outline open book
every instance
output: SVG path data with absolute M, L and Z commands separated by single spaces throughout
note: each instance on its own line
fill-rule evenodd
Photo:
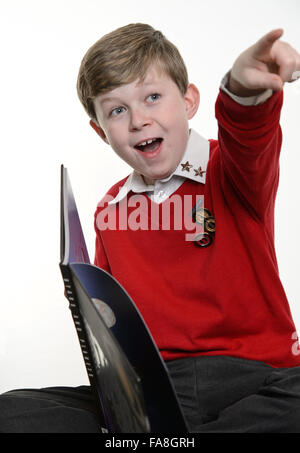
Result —
M 66 292 L 88 375 L 98 409 L 99 421 L 102 432 L 121 433 L 143 433 L 152 432 L 187 433 L 187 427 L 166 367 L 143 319 L 134 303 L 121 285 L 107 272 L 91 264 L 88 253 L 67 170 L 61 165 L 61 248 L 60 267 Z

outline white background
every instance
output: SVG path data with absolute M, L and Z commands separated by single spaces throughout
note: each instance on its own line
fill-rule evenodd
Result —
M 247 2 L 236 0 L 150 0 L 116 0 L 112 2 L 96 0 L 9 0 L 0 3 L 1 113 L 1 164 L 1 252 L 0 343 L 0 392 L 20 387 L 38 387 L 60 385 L 80 385 L 88 382 L 67 302 L 63 295 L 63 287 L 59 267 L 59 203 L 60 163 L 68 167 L 91 258 L 94 254 L 93 214 L 97 203 L 111 185 L 128 174 L 130 170 L 96 134 L 89 126 L 87 117 L 77 98 L 75 86 L 80 61 L 88 48 L 104 34 L 120 26 L 133 22 L 148 23 L 160 30 L 179 48 L 189 70 L 190 80 L 200 88 L 201 102 L 199 112 L 190 124 L 207 138 L 217 138 L 217 126 L 214 114 L 214 106 L 221 78 L 230 68 L 238 55 L 263 35 L 274 28 L 282 27 L 285 31 L 283 38 L 300 51 L 300 2 L 296 0 L 252 0 Z M 276 209 L 276 246 L 281 278 L 287 294 L 296 325 L 300 327 L 300 278 L 299 271 L 300 237 L 299 144 L 300 88 L 299 83 L 285 86 L 285 102 L 282 114 L 282 125 L 284 138 L 281 161 L 281 177 Z

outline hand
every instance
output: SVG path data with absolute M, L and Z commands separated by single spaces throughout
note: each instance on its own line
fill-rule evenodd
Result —
M 300 77 L 300 54 L 287 43 L 279 40 L 283 33 L 283 29 L 277 29 L 268 33 L 253 45 L 242 53 L 235 62 L 231 70 L 228 87 L 231 92 L 240 96 L 248 96 L 260 94 L 267 89 L 271 89 L 274 91 L 280 91 L 283 87 L 285 82 L 292 82 L 296 80 Z

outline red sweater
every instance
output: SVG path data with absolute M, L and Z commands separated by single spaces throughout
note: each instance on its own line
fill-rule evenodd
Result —
M 241 106 L 220 90 L 216 105 L 216 116 L 219 127 L 218 141 L 210 139 L 210 157 L 207 169 L 205 185 L 187 179 L 172 196 L 204 194 L 204 205 L 215 216 L 216 228 L 213 243 L 205 249 L 185 240 L 186 230 L 141 230 L 110 230 L 100 231 L 97 225 L 97 216 L 106 205 L 103 200 L 99 204 L 95 216 L 96 242 L 95 264 L 109 272 L 119 281 L 135 302 L 149 328 L 164 359 L 169 360 L 191 356 L 205 356 L 225 355 L 261 361 L 275 367 L 300 366 L 300 355 L 293 354 L 295 339 L 295 328 L 284 290 L 280 281 L 274 246 L 274 206 L 279 176 L 279 159 L 282 137 L 279 121 L 283 97 L 282 92 L 275 94 L 263 104 L 256 106 Z M 127 178 L 110 188 L 109 194 L 115 197 Z M 132 195 L 131 191 L 127 198 L 116 205 L 118 215 Z M 154 203 L 146 196 L 149 216 Z M 161 211 L 167 200 L 158 206 Z M 135 209 L 128 208 L 128 215 Z

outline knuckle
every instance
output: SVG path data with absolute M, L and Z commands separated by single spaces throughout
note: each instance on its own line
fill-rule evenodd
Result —
M 290 68 L 294 68 L 296 66 L 297 62 L 296 58 L 292 56 L 287 56 L 287 58 L 286 56 L 283 63 L 285 64 L 283 65 Z

